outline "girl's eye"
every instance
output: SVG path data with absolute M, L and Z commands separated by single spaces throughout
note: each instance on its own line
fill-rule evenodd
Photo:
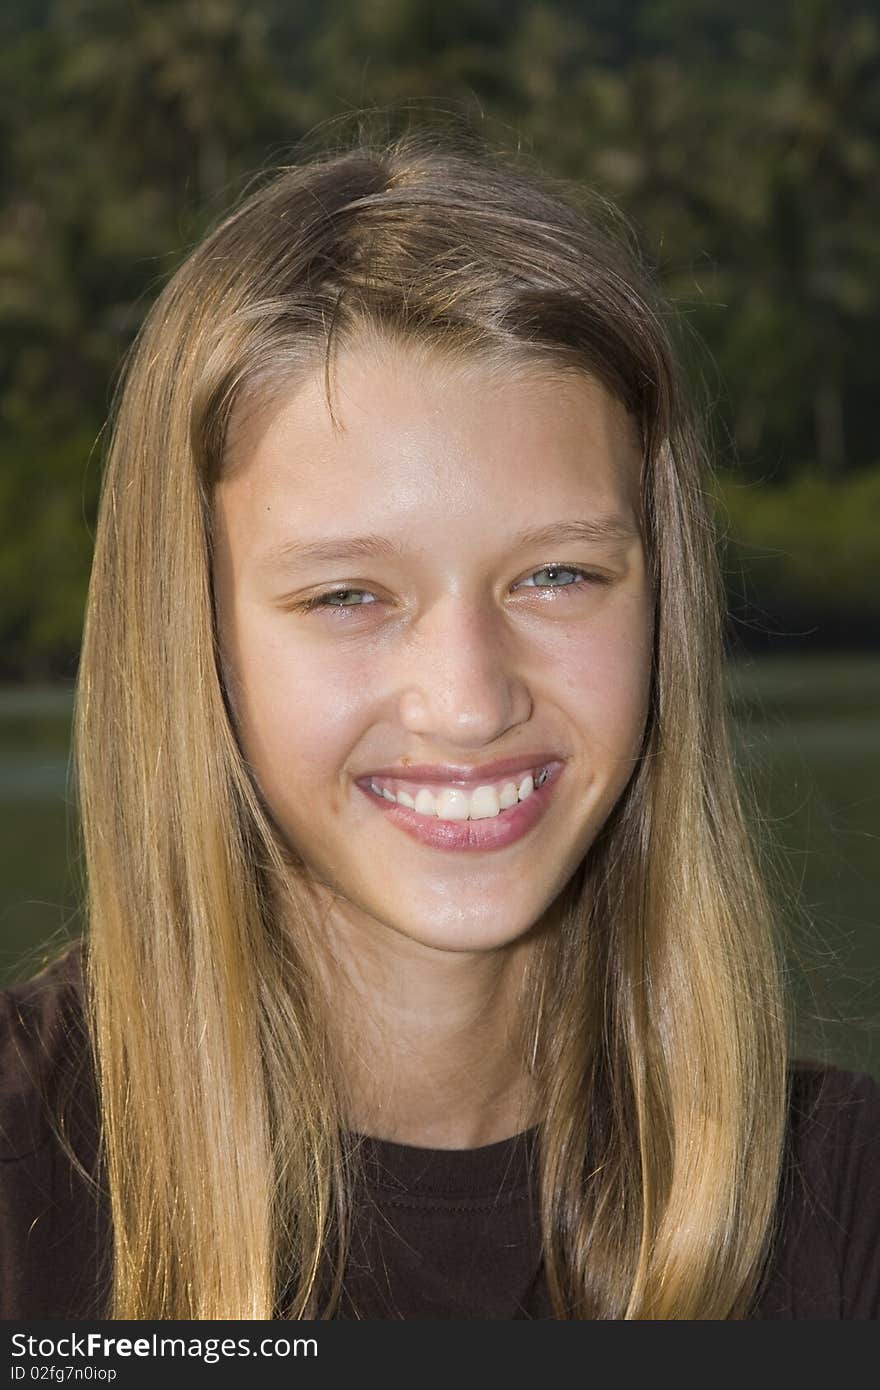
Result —
M 372 598 L 368 591 L 350 588 L 326 592 L 315 596 L 296 606 L 303 611 L 310 611 L 320 607 L 343 608 L 366 606 L 360 603 L 336 602 L 336 600 L 343 600 L 352 595 L 365 595 Z
M 565 590 L 580 590 L 591 584 L 607 585 L 611 582 L 609 577 L 600 574 L 589 572 L 577 567 L 550 564 L 534 572 L 523 584 L 529 587 Z M 347 609 L 368 606 L 377 600 L 369 591 L 355 588 L 345 588 L 322 593 L 295 605 L 299 611 L 309 612 L 320 608 Z M 533 585 L 529 582 L 542 574 L 550 576 L 566 575 L 578 577 L 559 584 L 554 583 Z M 361 597 L 368 599 L 368 605 L 357 601 Z M 354 596 L 355 602 L 347 601 Z
M 566 590 L 573 589 L 582 589 L 585 585 L 594 584 L 610 584 L 610 579 L 606 576 L 586 571 L 580 568 L 558 564 L 550 564 L 535 572 L 522 583 L 528 586 L 541 588 L 548 587 Z M 556 575 L 561 574 L 579 576 L 581 577 L 564 583 L 560 585 L 553 584 L 549 586 L 545 584 L 529 585 L 529 581 L 537 575 Z

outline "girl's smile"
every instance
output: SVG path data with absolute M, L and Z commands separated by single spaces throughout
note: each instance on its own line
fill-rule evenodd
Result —
M 241 744 L 275 824 L 333 898 L 333 910 L 364 929 L 386 928 L 441 949 L 485 949 L 518 939 L 542 916 L 573 874 L 632 774 L 640 749 L 649 693 L 652 609 L 638 516 L 640 450 L 624 409 L 587 377 L 561 379 L 534 367 L 501 377 L 484 366 L 444 363 L 388 343 L 340 353 L 336 428 L 327 410 L 320 371 L 237 431 L 217 493 L 216 602 L 227 677 Z
M 390 822 L 415 839 L 436 848 L 471 852 L 501 849 L 521 839 L 538 823 L 548 806 L 563 764 L 555 760 L 536 767 L 537 777 L 528 772 L 514 779 L 507 777 L 494 784 L 476 780 L 468 784 L 446 782 L 425 786 L 422 779 L 408 780 L 411 791 L 407 791 L 402 780 L 396 781 L 393 789 L 386 784 L 388 779 L 357 781 L 362 790 L 376 801 L 377 809 L 387 815 Z

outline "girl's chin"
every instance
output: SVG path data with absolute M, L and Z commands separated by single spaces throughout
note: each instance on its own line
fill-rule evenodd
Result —
M 426 917 L 423 912 L 402 913 L 399 906 L 385 911 L 378 909 L 370 915 L 385 928 L 413 942 L 434 949 L 462 952 L 496 950 L 519 940 L 530 930 L 534 920 L 523 920 L 519 915 L 523 908 L 521 901 L 517 906 L 518 912 L 515 918 L 512 905 L 507 912 L 501 904 L 483 913 L 447 918 L 441 913 Z

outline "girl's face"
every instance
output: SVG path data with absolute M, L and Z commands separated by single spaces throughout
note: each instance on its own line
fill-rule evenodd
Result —
M 640 453 L 624 410 L 599 385 L 532 372 L 500 383 L 484 369 L 442 366 L 390 347 L 380 356 L 350 351 L 339 355 L 334 406 L 341 429 L 328 416 L 322 370 L 240 434 L 216 495 L 217 542 L 214 577 L 220 639 L 244 754 L 277 827 L 308 865 L 328 907 L 352 926 L 442 950 L 487 950 L 519 940 L 547 910 L 577 868 L 633 772 L 648 711 L 653 607 L 638 524 Z M 550 762 L 550 777 L 530 795 L 527 775 Z

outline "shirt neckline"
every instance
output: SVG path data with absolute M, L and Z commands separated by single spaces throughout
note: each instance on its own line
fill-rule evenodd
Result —
M 411 1145 L 360 1134 L 352 1135 L 360 1150 L 364 1178 L 368 1186 L 419 1197 L 434 1196 L 493 1199 L 530 1187 L 536 1155 L 539 1127 L 535 1126 L 502 1140 L 470 1149 L 440 1149 Z

